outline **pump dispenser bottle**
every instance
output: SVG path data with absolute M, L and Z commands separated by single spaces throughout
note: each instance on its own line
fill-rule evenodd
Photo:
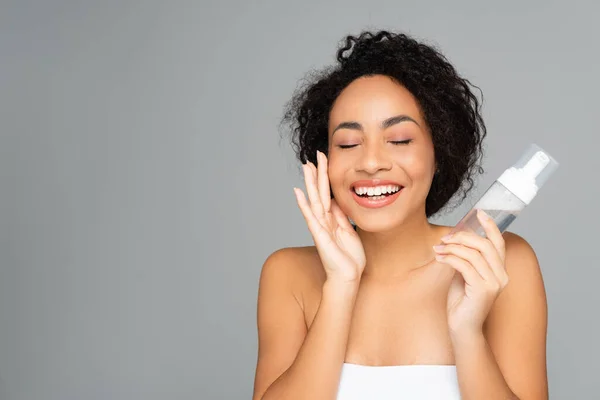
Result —
M 481 209 L 493 219 L 500 231 L 504 232 L 520 213 L 533 199 L 537 194 L 539 190 L 558 167 L 558 162 L 536 144 L 531 144 L 516 163 L 505 171 L 487 190 L 468 213 L 464 216 L 452 230 L 451 234 L 462 230 L 469 230 L 485 238 L 486 234 L 477 217 L 477 209 Z

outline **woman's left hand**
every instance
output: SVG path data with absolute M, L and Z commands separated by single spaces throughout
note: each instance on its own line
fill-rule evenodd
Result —
M 477 216 L 488 238 L 484 238 L 472 232 L 462 231 L 453 234 L 449 237 L 442 238 L 443 245 L 433 247 L 437 254 L 436 259 L 440 262 L 448 265 L 458 272 L 454 276 L 449 290 L 447 304 L 447 313 L 450 332 L 452 337 L 469 335 L 482 333 L 485 320 L 499 294 L 508 283 L 508 277 L 505 267 L 505 243 L 502 234 L 493 220 L 482 211 L 478 211 Z

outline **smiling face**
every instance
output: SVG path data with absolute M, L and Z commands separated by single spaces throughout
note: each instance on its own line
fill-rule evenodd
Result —
M 436 168 L 433 143 L 428 129 L 416 100 L 408 90 L 387 76 L 376 75 L 355 80 L 343 90 L 336 100 L 330 113 L 328 130 L 329 140 L 329 166 L 328 171 L 332 190 L 336 200 L 344 212 L 363 230 L 373 232 L 388 231 L 414 218 L 425 219 L 425 203 Z

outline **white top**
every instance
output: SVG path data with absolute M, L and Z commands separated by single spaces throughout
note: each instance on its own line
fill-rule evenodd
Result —
M 455 400 L 460 400 L 460 395 L 455 365 L 412 365 L 390 366 L 367 366 L 344 363 L 342 370 L 337 400 Z

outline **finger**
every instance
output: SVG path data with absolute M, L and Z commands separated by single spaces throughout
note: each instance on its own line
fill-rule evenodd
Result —
M 300 209 L 311 233 L 316 236 L 319 231 L 323 229 L 321 225 L 315 216 L 303 192 L 297 188 L 293 188 L 294 192 L 296 196 L 297 202 Z
M 327 157 L 321 152 L 317 150 L 318 170 L 318 189 L 324 213 L 329 213 L 331 205 L 330 186 L 328 175 L 328 164 Z
M 462 245 L 450 244 L 449 245 L 435 246 L 433 247 L 437 254 L 446 255 L 454 255 L 470 263 L 484 280 L 490 282 L 498 283 L 499 279 L 494 272 L 491 267 L 481 253 L 478 251 Z
M 505 242 L 502 233 L 499 229 L 497 225 L 491 217 L 481 209 L 478 209 L 477 216 L 485 232 L 487 237 L 492 243 L 497 250 L 502 260 L 506 259 L 505 258 Z
M 496 276 L 502 281 L 506 273 L 504 261 L 493 243 L 488 239 L 471 232 L 465 231 L 459 231 L 447 237 L 443 237 L 442 240 L 445 244 L 459 244 L 479 251 L 491 267 Z
M 350 222 L 348 218 L 343 212 L 335 200 L 336 199 L 332 199 L 331 202 L 331 210 L 335 218 L 337 223 L 344 229 L 350 231 L 354 231 L 354 229 Z
M 477 287 L 485 283 L 481 276 L 468 262 L 453 255 L 437 255 L 436 260 L 440 262 L 448 265 L 460 273 L 463 278 L 468 285 Z
M 310 201 L 310 206 L 316 218 L 320 220 L 323 218 L 323 208 L 319 197 L 317 188 L 316 183 L 316 174 L 314 169 L 314 165 L 310 162 L 306 162 L 308 163 L 303 166 L 305 173 L 305 183 L 309 201 Z

